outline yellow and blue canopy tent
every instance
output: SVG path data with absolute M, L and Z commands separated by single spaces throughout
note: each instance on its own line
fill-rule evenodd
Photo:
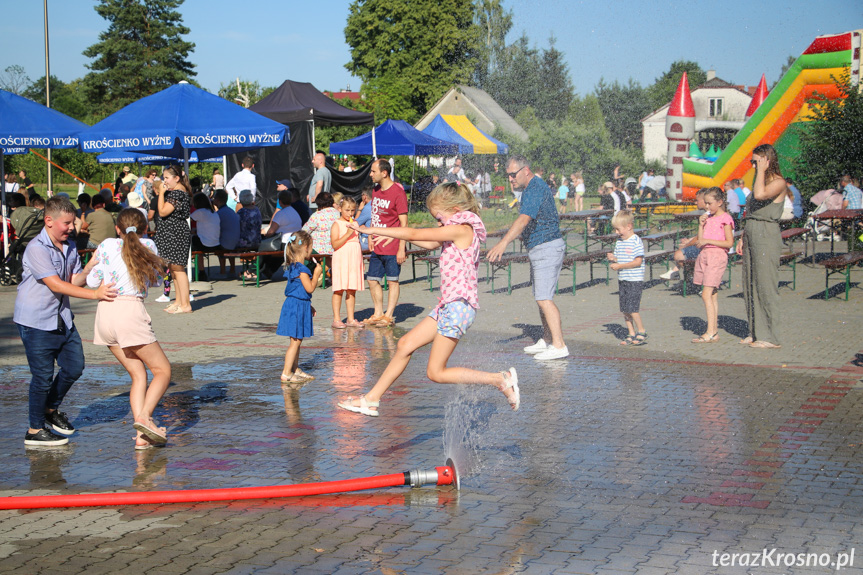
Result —
M 456 115 L 438 114 L 427 127 L 422 130 L 426 134 L 459 145 L 459 154 L 507 154 L 509 149 L 507 145 L 487 135 L 471 123 L 465 115 Z

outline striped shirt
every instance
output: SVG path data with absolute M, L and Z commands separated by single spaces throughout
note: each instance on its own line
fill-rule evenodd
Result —
M 614 255 L 618 263 L 625 264 L 631 262 L 638 257 L 644 257 L 644 248 L 641 238 L 636 234 L 625 240 L 619 239 L 615 244 L 614 251 Z M 645 267 L 643 259 L 641 264 L 638 268 L 618 269 L 618 281 L 643 281 Z

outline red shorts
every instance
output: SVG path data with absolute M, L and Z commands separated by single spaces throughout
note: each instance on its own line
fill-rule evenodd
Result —
M 719 288 L 728 263 L 728 254 L 727 250 L 723 248 L 710 247 L 701 249 L 695 264 L 693 282 L 694 284 L 710 287 Z

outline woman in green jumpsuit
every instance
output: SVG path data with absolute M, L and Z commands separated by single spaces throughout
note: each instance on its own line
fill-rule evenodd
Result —
M 754 148 L 752 156 L 752 163 L 756 170 L 752 193 L 746 210 L 744 235 L 737 246 L 737 253 L 743 257 L 743 291 L 748 323 L 748 336 L 739 342 L 754 348 L 781 348 L 778 333 L 780 309 L 778 286 L 778 271 L 782 244 L 779 221 L 783 211 L 784 201 L 787 191 L 787 185 L 779 170 L 777 154 L 772 145 L 765 144 Z

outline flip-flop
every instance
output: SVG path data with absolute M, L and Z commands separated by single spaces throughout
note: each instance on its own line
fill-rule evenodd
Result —
M 747 336 L 747 337 L 739 341 L 738 343 L 742 345 L 749 345 L 753 343 L 753 339 L 751 336 Z
M 167 436 L 158 429 L 160 428 L 154 428 L 137 422 L 133 423 L 133 428 L 137 431 L 139 431 L 155 443 L 163 444 L 167 442 Z
M 719 341 L 718 332 L 713 334 L 705 337 L 705 335 L 700 336 L 691 340 L 692 343 L 713 343 Z
M 379 402 L 368 402 L 364 396 L 359 397 L 360 405 L 356 406 L 351 405 L 350 402 L 353 398 L 349 397 L 346 402 L 340 402 L 336 405 L 341 408 L 351 412 L 358 413 L 372 417 L 379 417 L 379 411 L 370 409 L 379 407 Z
M 192 309 L 187 310 L 183 310 L 178 307 L 177 307 L 172 310 L 166 312 L 172 314 L 178 314 L 193 313 Z
M 513 388 L 514 396 L 512 399 L 506 398 L 512 407 L 513 411 L 517 411 L 520 406 L 520 390 L 518 384 L 518 378 L 515 367 L 511 367 L 508 372 L 503 372 L 510 375 L 509 376 L 508 380 L 505 375 L 505 384 L 501 389 L 501 391 L 505 391 L 510 388 Z
M 174 313 L 175 310 L 179 309 L 177 304 L 171 304 L 162 310 L 168 313 Z
M 773 344 L 769 342 L 762 340 L 753 341 L 753 342 L 748 346 L 752 348 L 767 349 L 777 349 L 781 348 L 781 345 Z
M 347 327 L 363 328 L 366 326 L 362 322 L 355 320 L 346 322 L 345 323 Z

